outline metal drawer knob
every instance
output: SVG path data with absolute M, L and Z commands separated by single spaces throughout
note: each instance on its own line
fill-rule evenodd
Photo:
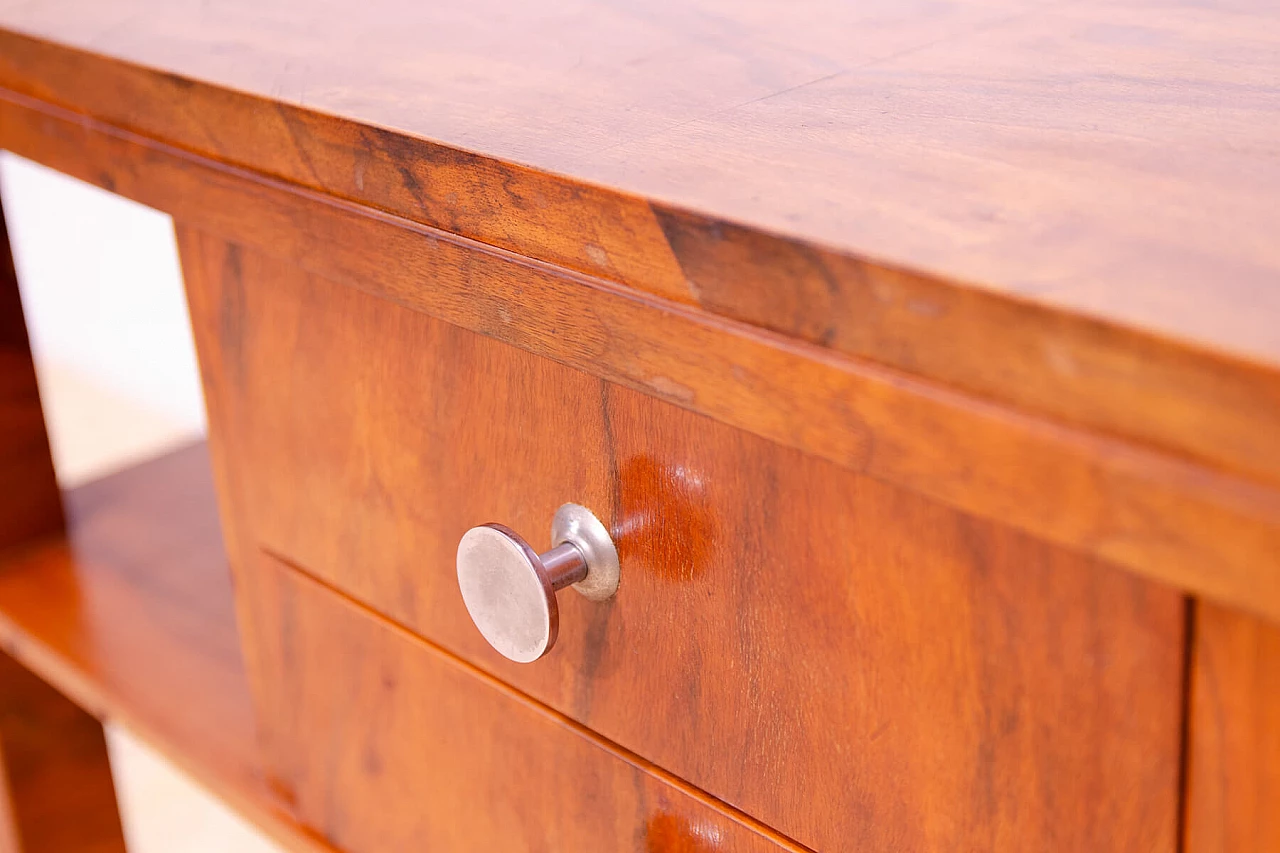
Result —
M 489 523 L 468 530 L 460 540 L 457 555 L 457 576 L 463 600 L 477 628 L 495 649 L 509 659 L 523 663 L 533 662 L 549 652 L 557 639 L 559 618 L 556 591 L 570 585 L 591 600 L 604 600 L 615 594 L 619 581 L 619 559 L 611 537 L 602 523 L 586 508 L 572 503 L 559 507 L 552 522 L 552 548 L 539 556 L 521 536 L 501 524 Z

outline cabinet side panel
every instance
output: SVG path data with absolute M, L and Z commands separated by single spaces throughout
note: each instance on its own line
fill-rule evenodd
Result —
M 243 317 L 243 281 L 240 274 L 242 249 L 238 245 L 205 233 L 180 220 L 175 220 L 175 230 L 206 406 L 208 426 L 208 445 L 223 539 L 232 572 L 239 634 L 247 673 L 254 696 L 261 696 L 259 653 L 254 628 L 258 622 L 252 611 L 255 594 L 253 535 L 240 484 L 245 479 L 245 458 L 229 425 L 241 400 L 236 392 L 236 378 L 230 374 L 233 365 L 242 365 L 236 336 L 227 332 L 237 325 L 226 323 L 226 316 Z
M 0 853 L 127 853 L 101 723 L 6 655 L 0 653 Z
M 1199 602 L 1197 607 L 1192 670 L 1188 756 L 1185 853 L 1269 853 L 1280 849 L 1280 627 L 1221 606 Z
M 61 503 L 39 396 L 33 362 L 3 212 L 0 208 L 0 548 L 31 538 L 59 531 L 63 525 Z

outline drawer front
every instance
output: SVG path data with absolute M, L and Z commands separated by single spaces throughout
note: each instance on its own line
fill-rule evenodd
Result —
M 187 233 L 183 248 L 215 436 L 226 448 L 247 549 L 265 548 L 549 706 L 814 849 L 1172 850 L 1175 844 L 1185 605 L 1177 593 L 643 395 L 211 239 Z M 465 529 L 492 520 L 511 526 L 543 549 L 552 513 L 565 500 L 592 507 L 614 533 L 622 560 L 622 586 L 613 600 L 594 604 L 567 590 L 560 594 L 560 637 L 551 655 L 529 666 L 509 663 L 490 649 L 470 621 L 457 589 L 454 554 Z
M 290 799 L 297 816 L 340 849 L 360 853 L 415 851 L 626 851 L 778 853 L 784 849 L 765 830 L 713 806 L 664 775 L 624 757 L 591 734 L 264 555 L 256 565 L 252 614 L 266 686 L 259 704 L 265 709 L 262 742 L 274 772 L 273 785 Z

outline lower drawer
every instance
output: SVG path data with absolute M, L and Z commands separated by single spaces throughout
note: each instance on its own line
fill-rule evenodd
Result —
M 751 822 L 716 807 L 658 772 L 617 752 L 577 726 L 272 559 L 262 555 L 251 577 L 254 588 L 251 609 L 265 685 L 260 701 L 263 742 L 275 787 L 292 800 L 297 816 L 339 848 L 357 853 L 380 851 L 737 851 L 757 853 L 794 849 Z

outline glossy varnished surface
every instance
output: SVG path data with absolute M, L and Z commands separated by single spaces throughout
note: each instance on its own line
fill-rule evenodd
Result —
M 127 853 L 101 723 L 7 655 L 0 652 L 0 853 Z
M 232 241 L 178 229 L 190 298 L 210 351 L 238 352 L 244 331 L 258 331 L 264 346 L 294 347 L 292 338 L 271 339 L 280 320 L 246 322 L 268 296 L 257 280 L 279 288 L 314 272 L 616 383 L 703 414 L 858 472 L 1190 590 L 1270 615 L 1280 615 L 1280 495 L 1132 445 L 1108 442 L 875 369 L 657 303 L 641 300 L 472 244 L 362 216 L 333 204 L 291 198 L 276 188 L 219 177 L 204 185 L 200 171 L 148 151 L 139 158 L 152 180 L 137 181 L 133 170 L 113 170 L 123 184 L 165 204 L 180 204 L 188 219 Z M 365 350 L 364 337 L 379 338 L 380 330 L 343 328 L 341 308 L 331 314 L 336 330 L 287 357 L 299 370 L 322 369 L 320 357 L 346 362 Z M 72 133 L 67 142 L 115 153 L 129 152 L 133 146 Z M 209 376 L 233 396 L 241 392 L 213 367 Z M 337 300 L 360 300 L 332 284 L 320 288 Z M 204 190 L 215 206 L 190 203 Z M 332 345 L 336 335 L 347 335 L 350 350 Z M 234 355 L 235 378 L 249 356 Z M 377 256 L 360 251 L 361 245 L 379 245 Z M 269 246 L 268 255 L 248 247 Z
M 166 211 L 188 226 L 232 241 L 233 250 L 182 248 L 189 276 L 235 285 L 238 247 L 259 247 L 304 269 L 689 409 L 945 503 L 1207 596 L 1280 619 L 1280 494 L 1162 450 L 1063 425 L 817 347 L 541 264 L 430 228 L 221 166 L 30 100 L 0 98 L 0 140 L 29 156 Z M 1214 442 L 1196 426 L 1215 412 L 1234 412 L 1227 431 L 1240 440 L 1221 444 L 1259 469 L 1277 469 L 1280 429 L 1265 429 L 1271 415 L 1266 386 L 1223 384 L 1212 371 L 1195 374 L 1186 387 L 1227 389 L 1208 409 L 1198 395 L 1181 399 L 1191 407 L 1150 407 L 1142 395 L 1113 398 L 1139 421 Z M 974 340 L 1006 339 L 1018 349 L 1037 345 L 1013 315 Z M 235 311 L 234 301 L 201 312 Z M 899 329 L 905 325 L 888 321 L 878 328 Z
M 211 416 L 225 446 L 247 566 L 260 545 L 616 742 L 815 849 L 950 849 L 957 838 L 983 849 L 1171 849 L 1176 828 L 1183 610 L 1178 592 L 1134 577 L 578 371 L 296 269 L 269 256 L 183 228 L 179 234 Z M 457 590 L 453 561 L 460 535 L 474 524 L 499 520 L 543 548 L 549 519 L 563 501 L 582 502 L 610 525 L 624 565 L 618 597 L 599 605 L 562 593 L 560 639 L 551 655 L 532 666 L 511 665 L 490 649 L 471 623 Z M 275 695 L 275 670 L 258 666 L 259 693 Z
M 6 651 L 99 719 L 111 719 L 129 728 L 288 847 L 301 853 L 320 853 L 327 849 L 298 830 L 265 784 L 233 610 L 231 587 L 204 446 L 198 444 L 68 492 L 69 536 L 8 550 L 0 559 L 0 641 Z
M 1196 609 L 1190 690 L 1185 853 L 1260 853 L 1280 849 L 1280 698 L 1280 628 L 1224 608 L 1202 603 Z
M 1216 6 L 1143 0 L 1024 4 L 1006 0 L 934 3 L 790 4 L 576 2 L 419 4 L 388 0 L 299 4 L 290 0 L 212 4 L 147 0 L 30 2 L 5 0 L 0 25 L 291 104 L 302 105 L 804 238 L 1280 363 L 1280 294 L 1273 286 L 1280 260 L 1269 226 L 1280 214 L 1280 169 L 1271 146 L 1277 128 L 1280 19 L 1265 3 Z M 202 144 L 235 149 L 209 122 Z
M 1266 85 L 1275 25 L 1265 11 L 1092 3 L 1007 9 L 996 3 L 841 7 L 648 4 L 642 10 L 546 0 L 487 16 L 485 6 L 405 8 L 389 1 L 296 13 L 284 3 L 204 5 L 65 1 L 10 10 L 10 18 L 89 52 L 0 30 L 0 85 L 213 158 L 853 355 L 873 359 L 1010 405 L 1143 442 L 1273 483 L 1280 482 L 1280 392 L 1275 336 L 1273 161 L 1264 142 L 1274 124 L 1274 90 Z M 494 158 L 493 133 L 550 157 L 613 127 L 625 134 L 639 122 L 661 161 L 630 151 L 616 167 L 637 179 L 640 195 L 586 182 L 576 166 L 558 175 Z M 714 132 L 672 141 L 653 114 L 683 108 L 672 87 L 705 106 L 739 90 L 771 89 L 788 64 L 832 47 L 873 65 L 838 69 L 833 78 L 713 114 Z M 783 217 L 789 203 L 804 211 L 775 226 L 793 238 L 733 224 L 758 209 Z M 462 142 L 431 130 L 460 116 L 487 129 Z M 577 48 L 600 59 L 548 74 L 556 50 Z M 623 68 L 628 43 L 653 37 L 666 48 Z M 108 58 L 96 50 L 183 71 L 183 77 Z M 572 118 L 573 106 L 603 112 L 601 125 Z M 671 183 L 674 202 L 647 189 L 649 181 Z M 342 118 L 313 110 L 331 95 Z M 683 72 L 706 67 L 693 87 Z M 890 46 L 907 52 L 879 65 Z
M 252 569 L 252 610 L 264 674 L 261 702 L 265 747 L 278 787 L 295 802 L 298 814 L 337 847 L 352 853 L 394 853 L 406 850 L 469 851 L 634 851 L 638 853 L 782 853 L 798 849 L 757 823 L 727 810 L 645 762 L 616 752 L 611 745 L 505 686 L 267 557 L 259 555 Z
M 1150 2 L 1017 5 L 1009 0 L 914 5 L 533 3 L 460 5 L 116 2 L 0 0 L 0 144 L 176 213 L 201 348 L 227 545 L 238 567 L 246 648 L 276 785 L 262 782 L 206 485 L 138 499 L 129 482 L 197 483 L 198 452 L 74 499 L 72 537 L 9 556 L 0 573 L 0 636 L 17 657 L 93 713 L 119 715 L 301 850 L 316 844 L 281 809 L 359 851 L 399 848 L 426 832 L 456 846 L 765 849 L 779 841 L 744 812 L 817 849 L 1017 849 L 1268 850 L 1275 846 L 1277 654 L 1273 625 L 1203 602 L 1189 623 L 1179 588 L 1276 618 L 1280 612 L 1280 317 L 1276 136 L 1279 18 L 1272 9 Z M 535 669 L 494 657 L 470 626 L 452 584 L 451 551 L 467 525 L 503 520 L 536 539 L 556 504 L 579 499 L 606 517 L 624 553 L 623 591 L 605 606 L 567 597 L 561 646 Z M 0 455 L 0 483 L 39 484 L 31 502 L 1 498 L 0 544 L 59 524 L 11 274 L 0 268 L 0 418 L 27 453 Z M 556 799 L 546 769 L 597 782 L 598 799 Z M 198 541 L 195 575 L 170 575 Z
M 248 247 L 259 246 L 310 271 L 617 382 L 875 477 L 1211 597 L 1280 618 L 1280 494 L 1166 452 L 1073 429 L 898 373 L 665 302 L 547 267 L 421 226 L 239 172 L 27 100 L 0 100 L 0 141 L 21 153 L 167 212 L 190 225 Z M 1108 397 L 1137 420 L 1214 442 L 1199 423 L 1227 424 L 1213 413 L 1229 411 L 1233 442 L 1218 443 L 1257 469 L 1280 470 L 1280 424 L 1265 385 L 1224 383 L 1214 371 L 1196 374 L 1189 386 L 1225 392 L 1211 407 L 1191 391 L 1170 409 L 1150 406 L 1142 394 Z M 1014 349 L 1038 347 L 1014 314 L 973 340 L 1021 340 Z M 1103 363 L 1087 375 L 1125 375 L 1135 362 L 1130 355 L 1112 370 Z M 1192 374 L 1178 368 L 1176 387 Z M 894 320 L 877 328 L 903 328 Z M 1009 372 L 993 360 L 995 374 Z

